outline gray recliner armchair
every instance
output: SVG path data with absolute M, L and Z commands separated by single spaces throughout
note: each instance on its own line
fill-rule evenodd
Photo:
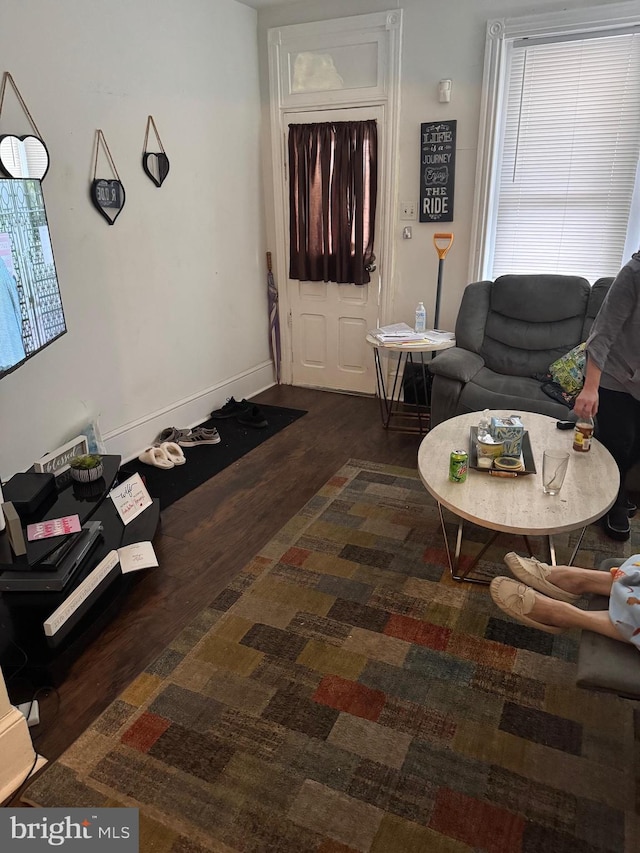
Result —
M 569 409 L 542 391 L 542 382 L 533 376 L 546 373 L 551 363 L 587 338 L 589 331 L 613 278 L 601 278 L 592 287 L 583 277 L 542 274 L 538 275 L 504 275 L 493 281 L 482 281 L 470 284 L 465 289 L 455 327 L 456 346 L 438 354 L 429 364 L 433 379 L 431 394 L 431 426 L 458 415 L 485 409 L 507 409 L 516 413 L 531 411 L 562 419 L 567 417 Z

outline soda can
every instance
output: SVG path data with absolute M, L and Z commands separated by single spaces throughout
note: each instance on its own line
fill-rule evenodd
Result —
M 451 482 L 462 483 L 466 481 L 468 469 L 468 455 L 466 451 L 462 450 L 455 450 L 450 453 L 449 474 L 449 479 Z

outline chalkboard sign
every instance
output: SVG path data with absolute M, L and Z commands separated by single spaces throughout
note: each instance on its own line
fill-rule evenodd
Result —
M 456 132 L 457 120 L 445 122 L 421 123 L 420 200 L 420 222 L 453 222 L 456 140 Z

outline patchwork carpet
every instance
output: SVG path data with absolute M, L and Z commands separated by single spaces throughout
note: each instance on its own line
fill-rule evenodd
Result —
M 450 581 L 436 509 L 414 471 L 352 460 L 296 515 L 208 608 L 144 671 L 66 753 L 31 784 L 22 800 L 35 806 L 127 806 L 141 809 L 141 850 L 157 853 L 432 853 L 556 853 L 637 852 L 640 713 L 629 700 L 577 689 L 574 684 L 577 634 L 549 635 L 511 622 L 494 606 L 485 587 Z M 616 546 L 591 527 L 578 562 L 590 567 L 606 556 L 640 551 L 637 526 L 631 542 Z M 524 547 L 517 537 L 503 537 L 487 553 L 482 570 L 501 574 L 503 552 Z M 468 540 L 467 560 L 487 532 Z M 558 547 L 561 558 L 572 544 L 567 536 Z

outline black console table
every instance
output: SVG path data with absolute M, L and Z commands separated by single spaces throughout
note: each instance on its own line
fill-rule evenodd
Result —
M 105 455 L 103 459 L 104 477 L 94 484 L 82 484 L 61 475 L 57 483 L 57 492 L 31 517 L 21 519 L 23 526 L 29 523 L 75 514 L 79 514 L 81 525 L 89 520 L 101 521 L 103 529 L 98 545 L 66 587 L 61 592 L 0 592 L 0 663 L 8 682 L 14 673 L 25 674 L 34 685 L 59 684 L 71 664 L 89 642 L 95 638 L 117 611 L 121 601 L 141 573 L 117 574 L 86 609 L 77 623 L 61 641 L 44 636 L 43 623 L 68 597 L 110 551 L 135 542 L 152 540 L 161 518 L 158 499 L 125 527 L 108 493 L 119 479 L 120 455 Z M 0 576 L 3 571 L 29 570 L 30 566 L 47 557 L 64 539 L 59 537 L 27 543 L 27 556 L 16 558 L 12 555 L 7 536 L 2 534 L 0 538 Z

